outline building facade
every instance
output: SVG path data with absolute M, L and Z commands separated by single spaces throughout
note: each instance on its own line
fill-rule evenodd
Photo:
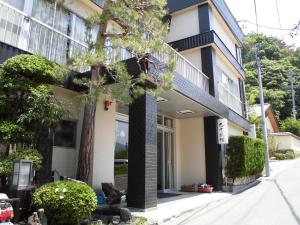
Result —
M 114 183 L 119 178 L 128 188 L 128 206 L 145 209 L 155 207 L 157 203 L 157 191 L 179 190 L 182 185 L 198 183 L 210 183 L 218 190 L 222 185 L 221 147 L 218 143 L 217 130 L 217 120 L 225 117 L 228 121 L 229 135 L 242 135 L 250 130 L 250 124 L 246 119 L 244 82 L 245 76 L 242 66 L 241 52 L 243 33 L 223 0 L 189 0 L 185 1 L 169 0 L 168 4 L 170 15 L 170 31 L 165 40 L 176 52 L 176 73 L 173 81 L 176 89 L 165 92 L 157 99 L 147 94 L 140 97 L 129 106 L 114 102 L 107 111 L 103 106 L 106 96 L 101 96 L 96 113 L 94 149 L 91 168 L 90 183 L 96 190 L 101 188 L 102 181 Z M 63 6 L 44 0 L 0 0 L 0 63 L 17 54 L 28 53 L 41 55 L 62 65 L 73 55 L 86 50 L 84 19 L 95 12 L 102 12 L 101 1 L 73 0 L 66 0 Z M 55 133 L 52 163 L 52 169 L 66 176 L 75 177 L 80 139 L 83 114 L 82 103 L 76 98 L 79 94 L 74 87 L 67 86 L 63 88 L 53 87 L 55 94 L 73 102 L 70 117 L 62 120 Z M 136 66 L 128 54 L 121 52 L 122 58 L 130 68 Z M 163 63 L 163 57 L 158 54 L 151 54 L 152 59 Z M 123 169 L 115 166 L 119 162 L 124 162 Z M 157 73 L 156 68 L 150 67 L 149 73 Z M 91 31 L 94 39 L 97 32 L 96 28 Z

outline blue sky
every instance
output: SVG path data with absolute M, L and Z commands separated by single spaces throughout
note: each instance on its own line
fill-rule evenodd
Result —
M 300 0 L 277 0 L 278 4 L 281 26 L 284 29 L 290 29 L 294 27 L 300 20 Z M 258 18 L 258 24 L 263 26 L 275 28 L 279 28 L 280 26 L 277 14 L 276 0 L 256 0 L 257 4 Z M 225 0 L 231 10 L 237 21 L 241 21 L 245 20 L 255 24 L 254 1 L 252 0 Z M 270 29 L 262 27 L 259 27 L 259 32 L 278 37 L 284 39 L 287 44 L 292 45 L 296 47 L 300 47 L 300 29 L 297 35 L 292 38 L 290 34 L 290 30 L 285 30 L 281 31 L 276 29 Z M 247 22 L 239 22 L 239 24 L 243 30 L 246 34 L 250 32 L 256 31 L 256 26 Z

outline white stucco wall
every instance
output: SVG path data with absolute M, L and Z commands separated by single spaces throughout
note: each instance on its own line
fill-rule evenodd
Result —
M 219 80 L 221 75 L 221 71 L 222 71 L 227 75 L 237 84 L 238 84 L 238 78 L 241 77 L 238 71 L 234 68 L 232 64 L 230 64 L 223 54 L 218 51 L 216 51 L 216 62 L 217 70 L 215 70 L 219 73 L 217 75 L 218 77 Z
M 78 153 L 80 142 L 81 129 L 82 125 L 83 112 L 83 108 L 80 100 L 77 93 L 63 88 L 57 87 L 52 86 L 52 88 L 57 98 L 58 98 L 65 102 L 70 111 L 70 114 L 68 118 L 62 118 L 66 120 L 77 121 L 76 144 L 76 148 L 69 148 L 57 146 L 53 146 L 52 165 L 52 170 L 57 170 L 61 175 L 70 177 L 75 178 L 76 174 Z
M 182 11 L 172 14 L 171 24 L 170 27 L 170 31 L 166 38 L 165 37 L 166 42 L 170 42 L 182 39 L 188 37 L 196 35 L 200 33 L 199 29 L 199 25 L 198 20 L 199 22 L 198 15 L 198 7 L 193 7 L 186 10 Z
M 273 127 L 269 118 L 270 117 L 266 117 L 266 125 L 268 133 L 273 133 L 274 131 Z
M 284 136 L 269 136 L 269 142 L 276 146 L 277 150 L 289 150 L 291 149 L 295 151 L 300 152 L 300 140 L 297 138 L 291 135 L 288 135 Z
M 194 49 L 186 51 L 180 52 L 180 54 L 181 54 L 189 61 L 195 66 L 202 71 L 202 64 L 201 53 L 201 49 L 199 48 L 195 48 L 197 49 Z
M 75 13 L 81 17 L 86 18 L 96 12 L 101 12 L 102 10 L 101 8 L 90 1 L 82 0 L 67 0 L 65 1 L 64 2 L 64 6 L 71 11 Z
M 106 182 L 110 183 L 114 183 L 114 158 L 115 136 L 115 121 L 116 105 L 114 101 L 107 112 L 104 110 L 103 103 L 105 98 L 101 97 L 97 106 L 96 114 L 95 127 L 94 147 L 91 180 L 90 182 L 93 188 L 97 190 L 101 189 L 101 183 Z
M 176 124 L 176 143 L 177 159 L 180 163 L 177 163 L 177 188 L 179 189 L 181 185 L 184 185 L 196 183 L 205 183 L 206 179 L 205 158 L 205 151 L 204 128 L 204 120 L 200 117 L 196 117 L 198 118 L 193 118 L 178 120 Z
M 235 44 L 237 44 L 238 43 L 232 34 L 232 33 L 216 10 L 214 8 L 213 12 L 212 29 L 215 31 L 222 41 L 230 51 L 235 58 L 237 58 L 236 55 L 236 49 Z
M 243 134 L 243 129 L 239 127 L 234 125 L 235 124 L 229 123 L 228 124 L 228 132 L 229 136 L 242 136 Z

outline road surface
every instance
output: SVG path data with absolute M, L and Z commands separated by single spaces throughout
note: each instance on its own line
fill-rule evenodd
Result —
M 162 225 L 300 225 L 300 161 L 299 159 L 291 165 L 273 178 L 265 179 L 258 185 L 244 192 L 211 204 L 203 208 L 194 210 L 164 223 Z

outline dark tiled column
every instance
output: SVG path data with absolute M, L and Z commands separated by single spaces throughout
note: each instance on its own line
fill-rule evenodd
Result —
M 217 121 L 218 117 L 206 117 L 204 118 L 205 140 L 205 147 L 206 169 L 206 181 L 207 183 L 212 185 L 218 190 L 220 190 L 222 186 L 222 174 L 221 153 L 221 147 L 218 143 L 217 126 Z
M 129 163 L 128 168 L 128 186 L 127 205 L 130 207 L 144 209 L 155 207 L 157 206 L 157 104 L 156 99 L 149 94 L 145 93 L 132 103 L 129 108 L 129 144 L 128 159 Z
M 215 71 L 214 65 L 216 64 L 215 59 L 215 52 L 213 48 L 214 47 L 209 46 L 201 49 L 202 70 L 202 71 L 209 79 L 209 92 L 210 94 L 218 99 L 219 95 L 218 94 L 218 82 L 216 74 L 216 69 Z

